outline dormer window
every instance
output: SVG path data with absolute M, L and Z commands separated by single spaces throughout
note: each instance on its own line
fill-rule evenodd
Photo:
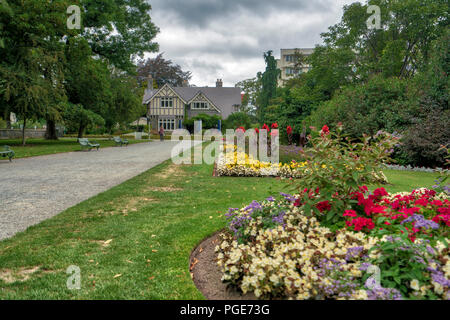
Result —
M 209 105 L 208 102 L 194 102 L 191 104 L 191 108 L 194 109 L 209 109 Z
M 160 104 L 161 108 L 172 108 L 173 106 L 173 98 L 171 97 L 162 97 L 160 101 L 161 101 Z

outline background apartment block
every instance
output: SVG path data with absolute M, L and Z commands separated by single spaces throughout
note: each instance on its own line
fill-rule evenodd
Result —
M 309 64 L 304 64 L 298 69 L 295 68 L 295 53 L 298 52 L 304 55 L 304 56 L 308 56 L 312 54 L 314 50 L 313 48 L 296 48 L 292 49 L 281 49 L 280 59 L 277 59 L 277 67 L 281 70 L 281 74 L 278 80 L 278 85 L 283 86 L 285 81 L 300 73 L 308 72 L 311 68 Z

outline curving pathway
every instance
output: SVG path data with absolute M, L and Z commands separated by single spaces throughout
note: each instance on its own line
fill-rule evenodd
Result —
M 14 159 L 12 163 L 0 160 L 0 240 L 11 237 L 18 232 L 22 231 L 31 226 L 56 215 L 62 211 L 127 180 L 163 162 L 171 157 L 172 148 L 180 142 L 161 141 L 151 141 L 153 142 L 135 144 L 125 147 L 104 148 L 99 151 L 63 153 L 30 158 Z M 191 142 L 183 142 L 182 146 L 184 150 L 192 147 Z

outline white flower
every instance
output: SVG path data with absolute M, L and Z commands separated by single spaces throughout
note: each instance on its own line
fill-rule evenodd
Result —
M 418 280 L 417 279 L 413 279 L 410 283 L 410 287 L 415 290 L 417 291 L 420 290 L 420 285 Z

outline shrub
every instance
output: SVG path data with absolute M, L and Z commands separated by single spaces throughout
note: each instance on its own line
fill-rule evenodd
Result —
M 336 222 L 339 218 L 338 213 L 344 211 L 349 204 L 348 194 L 358 191 L 358 186 L 365 184 L 378 183 L 385 181 L 380 165 L 389 159 L 389 154 L 397 140 L 388 134 L 380 132 L 377 137 L 371 138 L 364 135 L 361 142 L 354 142 L 348 137 L 342 134 L 343 129 L 341 125 L 338 125 L 336 133 L 330 132 L 328 127 L 324 126 L 320 132 L 313 131 L 314 136 L 310 138 L 310 147 L 301 151 L 306 164 L 301 181 L 296 183 L 299 189 L 320 190 L 314 201 L 321 202 L 328 202 L 333 205 L 331 210 L 321 210 L 310 204 L 309 195 L 305 192 L 306 212 L 310 212 L 309 208 L 315 211 L 320 219 L 326 218 L 328 222 Z
M 335 126 L 340 122 L 344 124 L 344 132 L 355 138 L 362 137 L 363 133 L 373 135 L 380 130 L 384 130 L 389 132 L 402 131 L 408 128 L 411 123 L 411 120 L 420 116 L 418 105 L 419 88 L 414 83 L 399 79 L 394 78 L 388 79 L 384 79 L 380 77 L 374 77 L 365 84 L 361 85 L 347 87 L 337 94 L 330 100 L 320 105 L 305 121 L 306 124 L 318 127 L 322 127 L 325 123 L 331 127 Z
M 443 110 L 437 107 L 428 110 L 426 118 L 410 127 L 406 132 L 402 140 L 402 144 L 400 151 L 409 159 L 411 164 L 418 166 L 439 167 L 445 166 L 445 159 L 447 152 L 440 147 L 443 146 L 450 146 L 450 110 Z
M 193 132 L 194 128 L 194 122 L 200 120 L 202 121 L 202 129 L 213 129 L 218 127 L 218 121 L 221 120 L 221 117 L 217 115 L 199 114 L 198 115 L 193 117 L 190 119 L 186 119 L 183 124 L 188 131 Z
M 252 124 L 252 119 L 247 113 L 241 112 L 235 112 L 230 115 L 223 123 L 223 129 L 235 129 L 241 127 L 245 127 L 243 128 L 247 129 L 251 128 Z

